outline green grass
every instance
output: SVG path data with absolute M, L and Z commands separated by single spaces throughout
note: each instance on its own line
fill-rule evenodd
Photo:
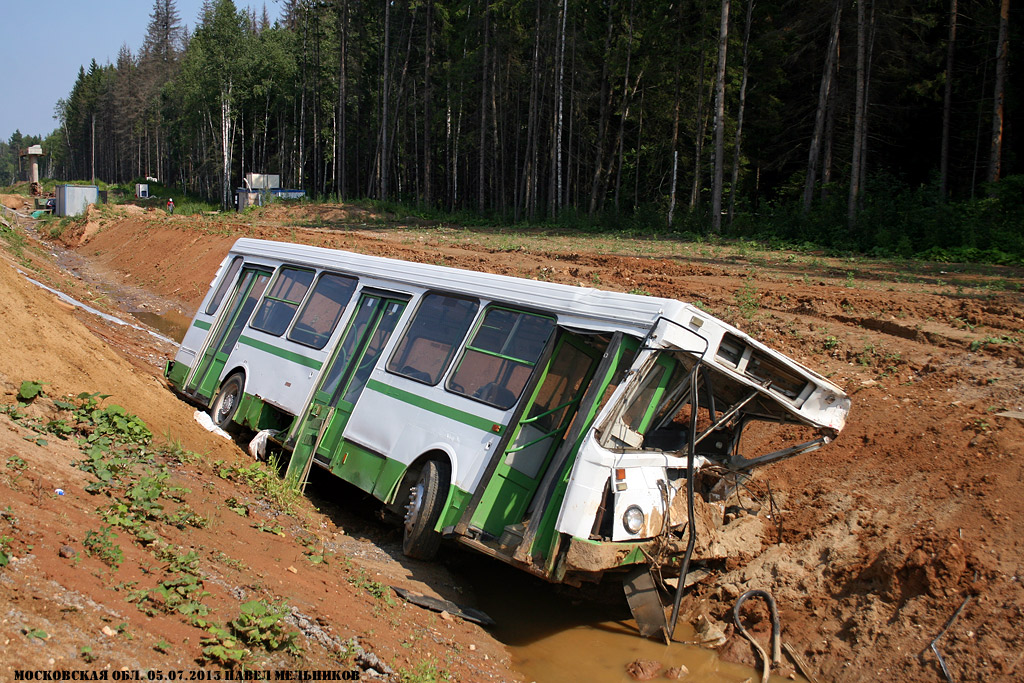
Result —
M 760 299 L 757 289 L 750 280 L 746 280 L 742 288 L 736 292 L 734 296 L 741 315 L 745 319 L 750 320 L 760 307 Z

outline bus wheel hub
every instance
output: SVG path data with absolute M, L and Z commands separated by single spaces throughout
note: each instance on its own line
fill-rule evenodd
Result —
M 411 487 L 409 497 L 409 502 L 406 506 L 405 525 L 407 529 L 411 531 L 420 513 L 424 485 L 419 481 L 415 486 Z

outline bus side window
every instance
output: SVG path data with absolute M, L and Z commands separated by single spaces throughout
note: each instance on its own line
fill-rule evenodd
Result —
M 225 295 L 235 283 L 235 279 L 243 261 L 242 257 L 235 257 L 229 266 L 206 310 L 206 315 L 213 315 L 217 310 Z
M 326 345 L 351 298 L 357 283 L 357 278 L 324 272 L 319 278 L 312 291 L 288 337 L 291 340 L 320 350 Z
M 302 270 L 283 266 L 270 292 L 266 294 L 258 311 L 249 326 L 272 335 L 279 336 L 288 328 L 300 303 L 308 290 L 315 273 L 309 270 Z
M 448 367 L 456 350 L 466 336 L 479 308 L 478 301 L 437 293 L 430 293 L 424 296 L 408 327 L 407 332 L 397 346 L 386 367 L 389 372 L 431 385 L 436 385 Z
M 456 370 L 449 379 L 447 388 L 451 391 L 505 410 L 517 402 L 555 326 L 555 319 L 534 314 L 491 306 L 486 312 L 484 318 L 466 349 Z

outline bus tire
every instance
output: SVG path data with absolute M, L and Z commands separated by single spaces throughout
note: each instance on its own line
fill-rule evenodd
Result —
M 213 421 L 218 427 L 226 430 L 232 423 L 233 418 L 243 397 L 244 383 L 241 373 L 234 373 L 226 379 L 221 386 L 215 399 L 210 409 L 210 414 Z
M 431 560 L 436 556 L 442 536 L 434 530 L 447 497 L 448 477 L 445 465 L 435 460 L 427 460 L 421 469 L 416 483 L 410 488 L 409 499 L 406 509 L 403 538 L 403 553 L 409 557 L 422 560 Z

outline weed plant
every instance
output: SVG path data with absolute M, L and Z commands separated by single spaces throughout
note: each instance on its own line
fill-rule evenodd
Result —
M 212 609 L 203 601 L 210 594 L 205 590 L 198 553 L 169 544 L 159 535 L 160 527 L 204 527 L 208 522 L 186 503 L 187 489 L 171 484 L 168 462 L 184 462 L 196 459 L 173 440 L 162 449 L 151 446 L 152 433 L 141 419 L 115 404 L 103 405 L 106 395 L 86 392 L 70 399 L 52 399 L 53 405 L 67 417 L 47 420 L 27 417 L 26 406 L 46 396 L 46 383 L 26 380 L 19 387 L 16 404 L 1 407 L 4 414 L 38 435 L 54 435 L 61 439 L 76 438 L 84 456 L 76 465 L 96 479 L 85 487 L 91 493 L 103 493 L 112 499 L 100 512 L 104 525 L 87 533 L 82 543 L 86 551 L 116 572 L 126 557 L 118 540 L 122 531 L 162 563 L 155 585 L 133 589 L 127 599 L 146 615 L 174 614 L 209 634 L 202 642 L 204 661 L 226 667 L 244 666 L 254 649 L 285 652 L 296 657 L 301 653 L 297 632 L 286 629 L 283 619 L 291 613 L 285 604 L 261 600 L 242 603 L 240 615 L 223 626 L 208 618 Z M 244 467 L 220 467 L 219 475 L 242 482 L 267 499 L 290 507 L 298 493 L 277 476 L 277 462 L 268 465 L 257 463 Z M 10 456 L 6 468 L 19 476 L 28 465 L 20 457 Z M 0 537 L 0 567 L 8 563 L 9 537 Z M 171 645 L 162 641 L 154 648 L 166 653 Z M 265 530 L 283 534 L 279 523 Z M 118 589 L 136 586 L 134 581 L 120 584 Z M 80 654 L 88 663 L 91 650 Z M 149 575 L 154 568 L 143 569 Z

